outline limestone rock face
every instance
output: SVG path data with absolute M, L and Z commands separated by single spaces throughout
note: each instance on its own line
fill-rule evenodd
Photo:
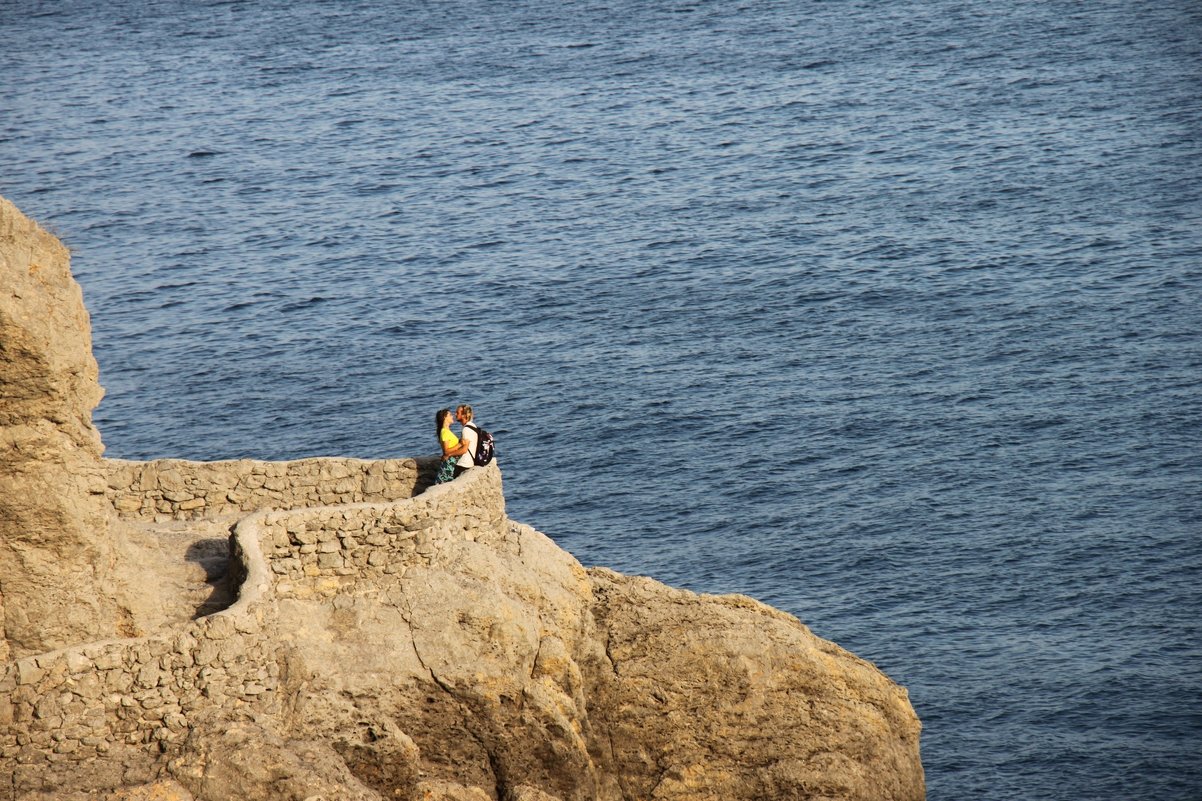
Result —
M 0 626 L 0 656 L 31 654 L 78 641 L 123 633 L 122 615 L 111 588 L 101 589 L 114 563 L 114 549 L 108 534 L 105 506 L 91 493 L 102 446 L 90 414 L 102 395 L 92 354 L 89 321 L 80 289 L 70 274 L 68 249 L 20 213 L 11 203 L 0 197 Z
M 599 670 L 589 693 L 594 728 L 605 729 L 625 797 L 709 801 L 770 798 L 902 799 L 922 797 L 923 775 L 917 758 L 920 728 L 905 693 L 870 664 L 816 636 L 793 617 L 742 596 L 701 596 L 599 568 L 591 571 L 595 599 L 593 610 L 612 671 Z
M 410 570 L 387 597 L 337 601 L 329 614 L 310 603 L 291 604 L 280 624 L 298 650 L 307 686 L 321 690 L 298 701 L 295 736 L 310 738 L 336 718 L 353 719 L 355 711 L 333 712 L 330 697 L 371 698 L 357 714 L 386 712 L 417 743 L 419 772 L 434 781 L 459 782 L 514 798 L 712 801 L 743 799 L 921 799 L 925 793 L 918 753 L 920 727 L 904 691 L 867 662 L 814 635 L 793 617 L 742 596 L 703 596 L 601 569 L 587 571 L 540 532 L 515 524 L 507 538 L 474 541 L 436 540 L 428 564 Z
M 100 396 L 86 315 L 62 246 L 0 198 L 0 733 L 0 801 L 111 799 L 179 801 L 311 801 L 323 799 L 426 801 L 918 801 L 924 797 L 918 722 L 904 690 L 869 663 L 816 636 L 792 616 L 741 596 L 703 596 L 602 569 L 587 570 L 542 533 L 507 518 L 499 466 L 476 469 L 448 484 L 429 487 L 437 459 L 316 459 L 285 463 L 122 462 L 105 460 L 89 415 Z M 179 589 L 187 566 L 198 587 Z
M 315 797 L 344 799 L 348 801 L 377 801 L 380 797 L 356 779 L 336 752 L 327 743 L 317 742 L 284 741 L 272 730 L 251 722 L 226 723 L 212 720 L 209 725 L 195 727 L 185 744 L 182 754 L 172 761 L 170 768 L 201 799 L 240 799 L 247 801 L 278 801 L 285 798 L 302 801 Z
M 23 215 L 12 203 L 0 197 L 0 358 L 4 371 L 0 375 L 0 427 L 31 427 L 63 441 L 52 444 L 52 451 L 26 453 L 26 458 L 55 453 L 69 446 L 96 458 L 102 451 L 100 436 L 91 421 L 91 414 L 103 394 L 98 382 L 98 368 L 91 351 L 90 323 L 79 286 L 71 276 L 68 250 L 51 234 Z

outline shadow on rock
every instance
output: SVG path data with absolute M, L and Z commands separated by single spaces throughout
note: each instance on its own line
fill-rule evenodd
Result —
M 225 538 L 209 538 L 194 542 L 187 549 L 185 558 L 188 562 L 198 565 L 204 572 L 204 581 L 211 589 L 209 595 L 196 608 L 192 618 L 200 618 L 226 609 L 236 601 L 238 596 L 238 583 L 235 576 L 236 571 L 231 569 L 232 555 L 229 541 Z

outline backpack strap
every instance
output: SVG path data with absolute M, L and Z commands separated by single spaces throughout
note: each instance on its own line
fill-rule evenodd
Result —
M 464 423 L 464 428 L 471 428 L 476 434 L 476 449 L 478 452 L 480 441 L 480 431 L 479 427 L 471 423 Z M 469 450 L 473 463 L 476 458 L 476 453 L 471 453 L 469 448 Z

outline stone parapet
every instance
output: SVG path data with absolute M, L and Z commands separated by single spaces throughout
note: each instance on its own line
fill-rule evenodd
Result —
M 243 515 L 256 510 L 390 502 L 410 498 L 430 485 L 438 463 L 435 458 L 364 460 L 345 458 L 313 458 L 282 462 L 246 460 L 198 462 L 170 459 L 143 462 L 107 459 L 102 461 L 105 497 L 121 518 L 159 521 L 182 520 Z
M 263 512 L 241 521 L 235 529 L 236 541 L 259 542 L 279 594 L 312 597 L 314 593 L 328 595 L 345 586 L 377 581 L 404 571 L 407 567 L 427 561 L 437 543 L 449 541 L 501 541 L 508 533 L 499 469 L 474 470 L 453 482 L 435 487 L 405 503 L 367 504 Z

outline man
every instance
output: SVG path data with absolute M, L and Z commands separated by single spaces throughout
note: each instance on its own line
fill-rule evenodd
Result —
M 467 446 L 467 450 L 459 458 L 454 470 L 454 477 L 457 477 L 467 470 L 475 466 L 474 461 L 478 446 L 478 431 L 472 423 L 473 417 L 473 411 L 470 405 L 463 404 L 456 407 L 455 418 L 462 426 L 461 438 Z

